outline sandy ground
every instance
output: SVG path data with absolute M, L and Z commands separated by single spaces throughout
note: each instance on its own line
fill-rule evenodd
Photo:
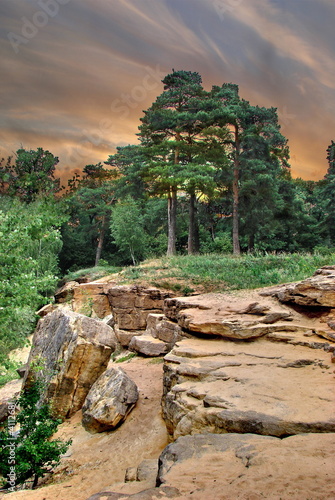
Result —
M 86 500 L 89 496 L 102 490 L 121 491 L 125 488 L 130 493 L 142 490 L 153 485 L 140 482 L 128 483 L 124 486 L 115 484 L 124 481 L 125 472 L 128 467 L 135 467 L 144 459 L 158 458 L 161 452 L 168 443 L 168 439 L 165 425 L 161 417 L 160 406 L 162 391 L 162 371 L 163 364 L 144 358 L 134 358 L 128 362 L 117 364 L 132 378 L 139 388 L 140 397 L 136 406 L 124 424 L 114 431 L 97 434 L 91 434 L 85 431 L 81 424 L 81 412 L 77 412 L 73 417 L 61 425 L 56 436 L 65 440 L 72 438 L 73 442 L 55 473 L 52 479 L 52 483 L 41 487 L 33 491 L 24 491 L 11 493 L 0 497 L 10 500 Z

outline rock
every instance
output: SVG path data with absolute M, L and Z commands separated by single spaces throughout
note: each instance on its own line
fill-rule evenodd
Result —
M 52 312 L 57 308 L 57 305 L 49 303 L 38 310 L 37 313 L 40 317 L 43 317 Z
M 149 335 L 144 334 L 146 335 L 134 336 L 129 344 L 129 350 L 134 351 L 146 356 L 153 357 L 160 356 L 165 354 L 169 352 L 170 348 L 168 344 L 160 340 Z
M 295 319 L 302 320 L 285 306 L 279 306 L 275 300 L 263 300 L 262 305 L 257 301 L 251 301 L 255 298 L 260 299 L 258 292 L 250 292 L 246 299 L 244 291 L 233 295 L 223 294 L 206 294 L 193 297 L 170 298 L 165 301 L 164 312 L 169 319 L 178 323 L 183 332 L 235 339 L 253 339 L 279 331 L 306 331 L 306 327 L 292 321 Z
M 24 376 L 26 372 L 28 365 L 26 362 L 25 364 L 19 367 L 16 371 L 18 374 L 20 378 L 24 378 Z
M 112 313 L 108 315 L 104 317 L 103 317 L 102 321 L 108 325 L 108 326 L 113 327 L 114 327 L 115 323 L 114 317 Z
M 169 432 L 175 439 L 182 435 L 211 432 L 216 433 L 235 432 L 279 436 L 310 432 L 335 432 L 335 419 L 333 410 L 335 405 L 334 376 L 331 366 L 330 354 L 321 349 L 314 350 L 304 346 L 273 342 L 263 338 L 252 342 L 233 342 L 226 340 L 182 339 L 164 359 L 164 395 L 162 404 L 163 416 Z
M 75 281 L 71 281 L 66 283 L 66 284 L 56 291 L 54 296 L 56 304 L 57 303 L 71 303 L 73 298 L 74 293 L 74 289 L 80 285 Z
M 69 417 L 81 407 L 91 386 L 106 368 L 110 357 L 118 345 L 113 329 L 100 321 L 69 311 L 56 310 L 39 321 L 33 339 L 33 343 L 28 362 L 28 368 L 24 378 L 24 385 L 28 385 L 36 375 L 34 365 L 42 366 L 42 370 L 37 374 L 43 378 L 46 385 L 46 390 L 43 399 L 48 399 L 52 405 L 54 414 L 62 418 Z
M 128 348 L 129 345 L 134 336 L 135 337 L 143 335 L 144 331 L 142 330 L 138 331 L 130 330 L 121 330 L 117 328 L 115 328 L 115 330 L 116 336 L 118 340 L 122 347 Z
M 319 500 L 320 498 L 330 500 L 335 498 L 333 450 L 335 443 L 335 434 L 311 434 L 288 437 L 284 439 L 250 434 L 227 434 L 223 435 L 203 434 L 181 437 L 166 447 L 159 459 L 158 484 L 179 488 L 181 498 L 191 498 L 196 500 L 211 499 L 259 499 L 264 498 L 301 500 L 302 499 Z
M 89 283 L 83 283 L 73 288 L 73 296 L 72 307 L 74 311 L 84 315 L 96 318 L 103 318 L 111 314 L 111 307 L 104 288 L 106 286 L 102 283 L 91 282 Z
M 121 500 L 125 499 L 142 500 L 156 500 L 172 498 L 180 499 L 180 493 L 177 488 L 166 486 L 159 488 L 151 488 L 138 493 L 133 494 L 129 495 L 124 493 L 107 492 L 105 491 L 91 496 L 86 500 Z
M 146 327 L 147 316 L 151 313 L 157 313 L 162 312 L 164 300 L 172 295 L 155 288 L 147 288 L 140 286 L 125 286 L 119 286 L 105 287 L 105 291 L 108 295 L 109 300 L 118 328 L 124 330 L 144 330 Z
M 6 420 L 8 416 L 9 404 L 10 407 L 11 412 L 13 408 L 13 403 L 15 399 L 19 396 L 22 384 L 22 380 L 12 380 L 0 388 L 0 423 Z
M 320 307 L 335 308 L 335 266 L 327 266 L 320 269 L 311 277 L 299 282 L 285 285 L 273 290 L 273 294 L 282 302 L 291 302 L 302 306 L 313 307 Z
M 125 478 L 124 480 L 126 484 L 128 482 L 133 482 L 137 480 L 137 468 L 135 467 L 129 467 L 126 469 Z
M 102 432 L 116 428 L 123 422 L 134 407 L 138 399 L 138 390 L 136 385 L 124 372 L 121 368 L 110 368 L 103 373 L 93 385 L 88 393 L 82 409 L 83 415 L 82 422 L 85 429 L 93 433 Z
M 169 320 L 162 314 L 149 314 L 147 318 L 147 322 L 146 333 L 173 346 L 176 342 L 182 338 L 183 333 L 179 325 Z
M 138 481 L 147 481 L 148 479 L 152 479 L 152 477 L 155 481 L 157 476 L 158 470 L 158 460 L 156 459 L 146 459 L 141 462 L 137 468 L 137 472 L 136 479 Z

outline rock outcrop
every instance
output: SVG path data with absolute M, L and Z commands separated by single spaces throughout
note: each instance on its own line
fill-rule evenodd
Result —
M 320 307 L 335 308 L 335 266 L 325 266 L 317 270 L 313 276 L 297 283 L 286 284 L 266 290 L 264 294 L 270 294 L 278 298 L 281 302 L 298 304 L 298 305 L 310 307 Z
M 164 378 L 163 416 L 171 436 L 175 439 L 182 435 L 201 433 L 251 433 L 281 437 L 293 434 L 312 432 L 335 432 L 335 409 L 334 375 L 329 352 L 300 345 L 293 346 L 285 342 L 273 342 L 269 339 L 264 338 L 251 342 L 232 342 L 228 340 L 185 339 L 165 357 Z
M 335 443 L 335 434 L 307 434 L 280 439 L 272 437 L 249 434 L 229 434 L 223 435 L 202 434 L 182 437 L 167 447 L 160 457 L 158 481 L 164 486 L 177 487 L 180 491 L 176 498 L 191 498 L 196 500 L 211 499 L 221 500 L 232 499 L 291 499 L 298 500 L 307 499 L 316 500 L 323 499 L 332 500 L 335 496 L 333 451 Z
M 28 367 L 24 380 L 24 385 L 28 384 L 36 375 L 36 367 L 40 369 L 46 386 L 45 396 L 51 403 L 54 414 L 63 418 L 71 416 L 82 406 L 89 390 L 94 382 L 103 372 L 106 368 L 111 355 L 117 347 L 118 343 L 112 328 L 100 321 L 72 312 L 58 309 L 40 320 L 34 335 L 32 348 L 29 356 Z
M 135 286 L 119 286 L 105 287 L 117 326 L 122 330 L 146 330 L 147 318 L 150 313 L 157 313 L 162 312 L 164 300 L 172 295 L 167 292 L 162 291 L 156 288 L 148 288 L 134 285 Z
M 121 368 L 109 368 L 95 382 L 88 393 L 82 408 L 83 415 L 82 422 L 85 429 L 92 433 L 101 432 L 114 429 L 123 422 L 134 407 L 138 399 L 138 390 L 136 385 L 125 373 Z

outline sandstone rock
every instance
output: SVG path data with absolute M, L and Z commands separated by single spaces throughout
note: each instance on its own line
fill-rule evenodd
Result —
M 147 481 L 148 479 L 152 479 L 156 480 L 157 475 L 158 471 L 158 460 L 156 459 L 146 459 L 141 462 L 137 468 L 136 480 L 139 481 Z
M 9 406 L 8 405 L 14 401 L 19 395 L 21 388 L 22 384 L 22 380 L 12 380 L 0 388 L 0 423 L 7 419 L 8 415 L 8 410 Z
M 331 366 L 330 354 L 321 349 L 315 350 L 303 346 L 278 343 L 274 343 L 264 338 L 253 342 L 234 342 L 223 340 L 184 339 L 165 357 L 164 378 L 163 416 L 170 434 L 175 438 L 182 435 L 210 432 L 218 433 L 233 432 L 280 436 L 309 432 L 335 432 L 335 419 L 333 409 L 335 404 L 334 375 Z
M 66 283 L 66 284 L 56 291 L 54 296 L 56 304 L 57 303 L 63 303 L 67 302 L 69 303 L 72 301 L 74 293 L 74 289 L 80 285 L 75 281 L 71 281 Z
M 180 493 L 177 488 L 166 486 L 159 488 L 151 488 L 138 493 L 133 494 L 129 495 L 124 493 L 108 492 L 106 491 L 98 493 L 89 497 L 87 500 L 121 500 L 125 499 L 142 500 L 156 500 L 172 498 L 180 499 Z
M 129 345 L 134 336 L 135 337 L 143 335 L 144 331 L 145 330 L 134 331 L 136 330 L 121 330 L 117 328 L 116 327 L 115 332 L 116 336 L 118 340 L 122 347 L 128 348 Z
M 146 333 L 173 346 L 176 342 L 182 338 L 183 333 L 179 325 L 169 320 L 162 314 L 149 314 L 147 318 L 147 322 Z
M 16 371 L 21 379 L 22 378 L 23 378 L 26 372 L 28 366 L 26 362 L 25 364 L 19 367 Z
M 82 284 L 75 287 L 73 291 L 73 296 L 72 307 L 74 311 L 84 315 L 96 318 L 103 318 L 111 314 L 111 309 L 108 298 L 104 290 L 104 284 L 102 283 L 91 282 Z
M 93 433 L 107 431 L 115 428 L 123 422 L 134 407 L 138 399 L 138 390 L 136 385 L 124 372 L 121 368 L 110 368 L 103 373 L 93 385 L 87 395 L 86 399 L 82 408 L 83 416 L 82 422 L 85 429 Z
M 110 357 L 118 345 L 114 332 L 110 327 L 97 320 L 69 311 L 56 310 L 39 321 L 37 328 L 34 335 L 32 348 L 29 356 L 28 367 L 24 380 L 24 385 L 29 383 L 35 377 L 34 364 L 42 365 L 44 369 L 37 375 L 43 377 L 47 387 L 44 396 L 51 402 L 54 414 L 63 418 L 68 417 L 80 409 L 91 386 L 106 368 Z
M 155 288 L 147 288 L 139 286 L 125 286 L 113 286 L 109 288 L 105 287 L 105 291 L 108 295 L 109 300 L 115 319 L 117 325 L 120 329 L 127 330 L 138 330 L 145 329 L 148 314 L 153 313 L 157 313 L 162 312 L 164 300 L 172 295 Z
M 41 317 L 43 317 L 52 312 L 57 308 L 57 305 L 51 303 L 44 306 L 37 311 L 37 314 Z
M 131 350 L 150 357 L 154 357 L 163 355 L 169 352 L 170 348 L 168 344 L 156 338 L 154 338 L 150 335 L 134 336 L 129 344 L 129 350 Z
M 291 302 L 299 305 L 311 307 L 319 306 L 320 307 L 335 308 L 335 266 L 327 266 L 320 269 L 311 277 L 299 282 L 285 285 L 273 290 L 273 294 L 282 302 Z
M 223 435 L 203 434 L 181 437 L 166 447 L 159 459 L 159 468 L 158 483 L 165 486 L 176 487 L 180 490 L 180 498 L 191 498 L 196 500 L 211 499 L 223 500 L 228 499 L 292 499 L 296 500 L 307 499 L 314 500 L 325 499 L 330 500 L 335 497 L 335 488 L 333 480 L 334 464 L 332 455 L 335 443 L 335 434 L 311 434 L 288 437 L 284 439 L 250 434 L 227 434 Z

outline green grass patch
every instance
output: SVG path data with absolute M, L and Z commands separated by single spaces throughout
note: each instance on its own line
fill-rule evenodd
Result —
M 202 286 L 205 291 L 219 291 L 239 289 L 250 289 L 264 287 L 282 283 L 301 280 L 310 276 L 319 268 L 325 265 L 335 264 L 335 252 L 328 255 L 294 253 L 296 254 L 248 254 L 237 257 L 230 255 L 213 254 L 207 255 L 166 257 L 161 259 L 161 268 L 157 264 L 157 259 L 150 268 L 150 261 L 145 263 L 145 267 L 138 266 L 134 277 L 130 267 L 123 274 L 128 281 L 137 280 L 147 281 L 161 288 L 168 288 L 186 295 L 192 293 L 197 287 Z
M 132 359 L 137 356 L 137 353 L 132 352 L 114 360 L 115 363 L 119 363 L 126 362 Z
M 83 269 L 78 270 L 70 272 L 63 277 L 62 282 L 64 283 L 70 281 L 83 281 L 81 280 L 89 281 L 93 281 L 102 278 L 111 274 L 117 274 L 123 269 L 120 267 L 108 265 L 103 266 L 99 266 Z

